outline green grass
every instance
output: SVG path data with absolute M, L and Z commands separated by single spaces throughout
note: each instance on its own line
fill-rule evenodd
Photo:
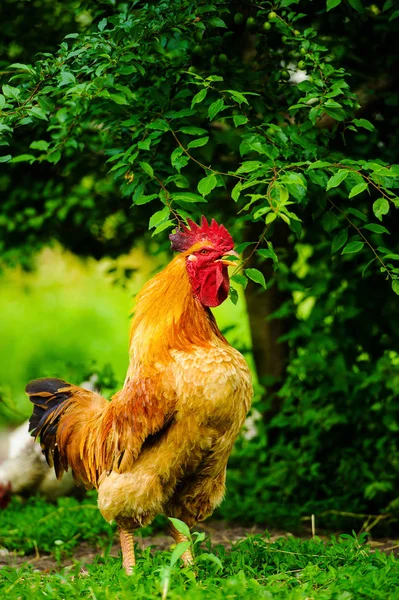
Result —
M 196 559 L 195 570 L 180 567 L 179 546 L 173 551 L 137 550 L 137 566 L 132 577 L 128 578 L 122 571 L 120 558 L 110 556 L 109 551 L 115 536 L 114 529 L 105 523 L 95 507 L 95 496 L 92 492 L 82 503 L 72 498 L 62 498 L 55 507 L 39 499 L 31 499 L 25 504 L 15 499 L 2 514 L 0 529 L 0 543 L 10 550 L 26 553 L 49 551 L 55 556 L 52 572 L 39 572 L 35 567 L 35 563 L 22 565 L 17 568 L 3 567 L 0 571 L 0 596 L 12 600 L 78 598 L 127 600 L 131 598 L 147 600 L 159 598 L 199 600 L 227 599 L 336 600 L 399 600 L 399 561 L 393 556 L 378 551 L 372 553 L 363 536 L 340 536 L 325 542 L 317 538 L 306 540 L 291 537 L 269 542 L 267 534 L 250 536 L 227 548 L 221 545 L 211 548 L 209 540 L 202 540 L 204 534 L 193 535 Z M 61 568 L 56 565 L 64 555 L 72 556 L 80 542 L 84 540 L 97 545 L 99 553 L 94 563 L 85 566 L 85 572 L 81 571 L 82 565 L 74 560 L 71 567 Z

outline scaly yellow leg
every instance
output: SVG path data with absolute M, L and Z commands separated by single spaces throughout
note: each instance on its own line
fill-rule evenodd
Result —
M 177 545 L 178 543 L 189 541 L 187 537 L 178 531 L 171 522 L 170 527 L 170 532 L 174 539 Z M 194 559 L 190 547 L 182 554 L 181 558 L 185 566 L 189 566 L 194 564 Z
M 127 575 L 131 575 L 133 571 L 133 568 L 136 564 L 134 546 L 134 530 L 125 529 L 120 527 L 119 530 L 123 561 L 123 567 Z

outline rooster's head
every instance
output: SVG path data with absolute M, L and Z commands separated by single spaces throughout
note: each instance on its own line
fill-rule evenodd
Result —
M 220 305 L 227 298 L 229 291 L 229 279 L 227 267 L 236 264 L 225 257 L 238 256 L 233 249 L 234 243 L 232 237 L 223 225 L 218 225 L 214 219 L 209 225 L 206 219 L 203 215 L 200 227 L 188 218 L 188 227 L 183 225 L 179 230 L 169 236 L 172 243 L 172 249 L 182 253 L 185 257 L 187 272 L 190 280 L 194 295 L 204 306 L 213 307 Z

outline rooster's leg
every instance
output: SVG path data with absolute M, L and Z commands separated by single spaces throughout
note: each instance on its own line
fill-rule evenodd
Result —
M 177 544 L 189 541 L 189 539 L 175 528 L 173 524 L 170 524 L 170 532 L 174 539 Z M 190 548 L 188 548 L 181 556 L 184 566 L 188 566 L 193 565 L 194 559 Z
M 119 530 L 123 561 L 123 567 L 127 575 L 131 575 L 133 571 L 133 568 L 136 564 L 134 546 L 134 530 L 120 527 Z

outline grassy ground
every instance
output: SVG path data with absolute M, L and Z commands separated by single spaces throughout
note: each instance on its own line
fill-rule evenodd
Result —
M 399 561 L 390 553 L 370 550 L 363 537 L 357 538 L 352 535 L 333 537 L 326 541 L 318 538 L 304 539 L 287 536 L 276 539 L 265 534 L 250 535 L 231 543 L 223 536 L 216 536 L 216 545 L 202 533 L 192 535 L 196 557 L 195 574 L 193 569 L 181 568 L 179 556 L 184 547 L 155 550 L 138 544 L 138 564 L 132 577 L 128 578 L 121 570 L 121 561 L 115 543 L 115 530 L 103 521 L 95 505 L 95 497 L 92 493 L 81 502 L 71 498 L 62 498 L 56 507 L 38 499 L 31 499 L 25 504 L 15 499 L 1 515 L 0 544 L 11 552 L 7 556 L 4 550 L 0 572 L 0 596 L 11 600 L 41 598 L 139 599 L 161 598 L 198 600 L 235 599 L 328 600 L 399 599 Z M 97 549 L 85 557 L 82 552 L 93 546 Z M 144 534 L 151 535 L 155 532 L 148 527 Z M 157 543 L 157 537 L 151 537 L 151 541 Z

